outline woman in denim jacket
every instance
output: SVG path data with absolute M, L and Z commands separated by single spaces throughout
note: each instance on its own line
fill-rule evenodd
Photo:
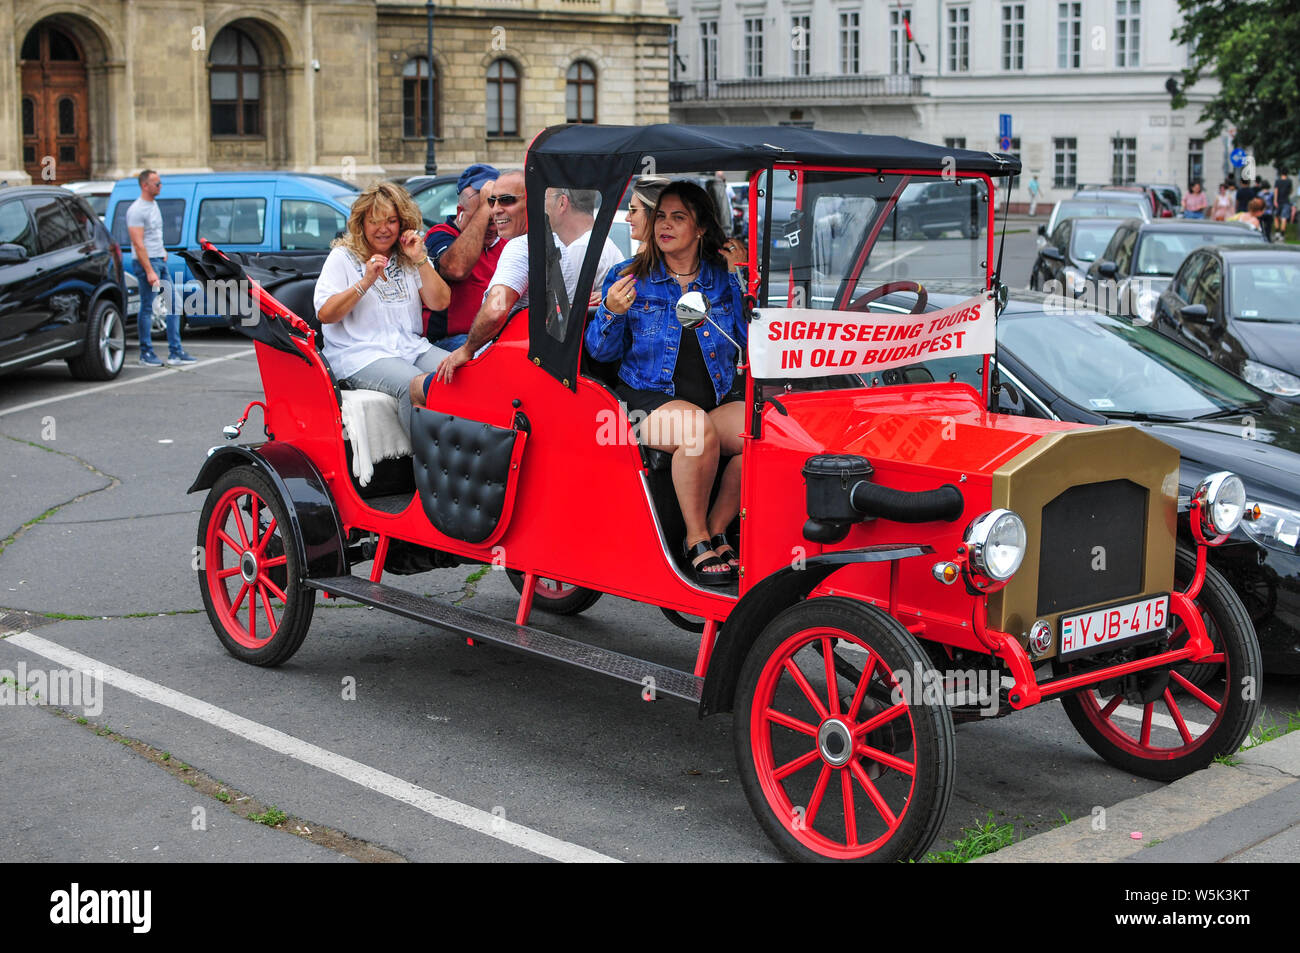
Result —
M 727 336 L 744 346 L 747 332 L 742 309 L 742 287 L 732 270 L 747 259 L 743 244 L 724 235 L 707 192 L 690 182 L 674 182 L 662 191 L 649 224 L 651 231 L 636 257 L 610 269 L 604 284 L 602 303 L 586 329 L 585 344 L 594 360 L 621 362 L 617 392 L 633 421 L 643 420 L 637 436 L 644 445 L 673 454 L 672 477 L 687 529 L 684 547 L 698 583 L 724 586 L 736 580 L 737 558 L 724 533 L 739 512 L 744 385 L 736 370 L 738 352 Z M 705 322 L 690 330 L 683 329 L 674 313 L 677 302 L 686 291 L 700 291 L 710 304 L 710 317 L 727 335 Z M 729 456 L 715 505 L 708 511 L 708 501 L 721 456 Z

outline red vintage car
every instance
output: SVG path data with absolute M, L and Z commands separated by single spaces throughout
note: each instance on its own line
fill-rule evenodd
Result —
M 786 128 L 555 126 L 536 137 L 526 159 L 532 303 L 447 384 L 436 383 L 413 418 L 410 457 L 370 462 L 353 404 L 367 396 L 339 389 L 309 322 L 261 289 L 254 318 L 239 323 L 254 340 L 264 389 L 264 442 L 215 448 L 190 491 L 207 490 L 197 536 L 206 557 L 197 577 L 213 628 L 230 653 L 254 665 L 278 665 L 298 651 L 308 631 L 317 594 L 359 601 L 454 633 L 571 663 L 697 704 L 701 716 L 734 711 L 735 751 L 748 800 L 770 838 L 795 859 L 892 860 L 922 857 L 940 829 L 954 784 L 954 721 L 1000 715 L 1059 698 L 1084 740 L 1111 763 L 1149 778 L 1174 779 L 1236 749 L 1258 713 L 1259 650 L 1247 612 L 1204 556 L 1240 520 L 1246 501 L 1238 478 L 1218 473 L 1180 501 L 1177 451 L 1129 426 L 1092 427 L 990 413 L 998 369 L 986 355 L 980 388 L 932 377 L 921 358 L 991 352 L 998 300 L 992 179 L 1020 171 L 1015 158 L 880 137 Z M 665 454 L 638 446 L 608 368 L 582 354 L 596 254 L 624 191 L 637 174 L 750 170 L 743 471 L 737 585 L 698 586 L 680 554 L 683 524 Z M 548 633 L 534 611 L 581 612 L 604 593 L 656 606 L 679 625 L 702 619 L 695 670 L 681 671 Z M 383 578 L 474 561 L 510 569 L 522 594 L 513 622 L 415 595 Z M 589 256 L 570 290 L 547 274 L 545 188 L 598 189 L 601 199 Z M 968 201 L 981 226 L 901 239 L 883 230 L 905 187 L 933 181 Z M 245 277 L 242 269 L 211 246 L 191 263 L 207 281 Z M 960 306 L 924 315 L 927 282 L 968 294 Z M 708 302 L 686 294 L 677 312 L 685 328 L 707 318 Z M 913 314 L 872 308 L 879 297 L 914 295 Z M 1196 549 L 1177 544 L 1178 511 L 1190 510 Z M 773 185 L 796 198 L 773 215 Z M 782 249 L 783 268 L 770 267 L 772 248 Z

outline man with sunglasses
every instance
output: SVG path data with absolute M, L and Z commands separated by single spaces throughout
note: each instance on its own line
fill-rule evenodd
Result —
M 433 266 L 447 282 L 451 291 L 451 303 L 445 311 L 427 313 L 427 339 L 448 352 L 463 345 L 506 244 L 499 238 L 493 218 L 493 205 L 484 199 L 490 197 L 499 175 L 498 169 L 486 164 L 473 164 L 463 172 L 458 181 L 458 205 L 456 215 L 430 229 L 425 238 L 426 249 Z

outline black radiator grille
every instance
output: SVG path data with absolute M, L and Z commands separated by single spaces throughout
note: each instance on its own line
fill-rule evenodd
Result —
M 1043 508 L 1038 579 L 1038 615 L 1111 601 L 1141 593 L 1147 513 L 1147 489 L 1127 480 L 1115 480 L 1073 487 L 1056 497 Z

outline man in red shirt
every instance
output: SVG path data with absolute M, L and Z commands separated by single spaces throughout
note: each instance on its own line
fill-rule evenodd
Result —
M 506 243 L 498 239 L 496 226 L 492 221 L 492 207 L 483 197 L 491 192 L 499 173 L 493 166 L 475 163 L 465 170 L 458 181 L 458 207 L 455 217 L 430 229 L 424 242 L 433 266 L 451 287 L 451 303 L 445 311 L 427 313 L 427 338 L 438 346 L 451 352 L 464 344 Z

